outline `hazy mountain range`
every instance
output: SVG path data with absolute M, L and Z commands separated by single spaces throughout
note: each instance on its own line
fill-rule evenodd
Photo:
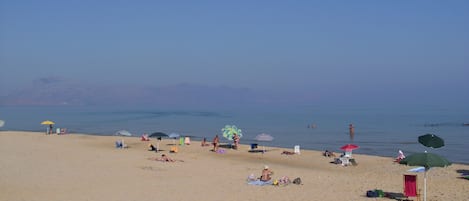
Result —
M 143 86 L 100 86 L 83 83 L 59 77 L 49 77 L 37 79 L 28 86 L 8 93 L 0 98 L 0 105 L 73 105 L 147 105 L 171 107 L 187 107 L 240 106 L 248 104 L 273 104 L 280 103 L 285 100 L 281 98 L 283 95 L 255 91 L 247 88 L 235 88 L 223 86 L 219 86 L 215 87 L 184 83 L 170 86 L 153 87 Z

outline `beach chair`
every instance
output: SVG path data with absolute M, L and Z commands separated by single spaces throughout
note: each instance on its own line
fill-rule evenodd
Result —
M 345 152 L 344 152 L 343 156 L 345 157 L 352 158 L 352 152 L 351 151 L 347 151 Z
M 297 154 L 301 154 L 300 149 L 300 145 L 295 145 L 294 148 L 294 153 Z
M 405 200 L 409 200 L 406 198 L 411 197 L 417 197 L 418 200 L 420 200 L 417 184 L 417 175 L 404 174 L 403 177 L 403 182 L 404 180 L 403 186 L 404 190 L 403 188 L 404 195 Z
M 120 148 L 127 148 L 130 147 L 126 144 L 125 143 L 123 139 L 121 141 L 121 145 L 122 147 Z
M 118 148 L 122 148 L 122 142 L 119 140 L 115 142 L 115 147 Z
M 250 148 L 251 146 L 251 150 L 254 150 L 258 148 L 258 144 L 256 143 L 252 143 L 254 144 L 251 144 Z
M 346 166 L 350 165 L 350 161 L 348 157 L 340 157 L 339 159 L 341 163 L 342 166 Z

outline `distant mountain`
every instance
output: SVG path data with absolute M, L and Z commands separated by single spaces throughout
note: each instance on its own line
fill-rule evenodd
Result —
M 0 105 L 107 105 L 111 104 L 118 105 L 150 105 L 180 107 L 180 106 L 191 107 L 222 106 L 241 106 L 247 104 L 263 104 L 271 102 L 275 102 L 276 98 L 271 95 L 259 93 L 247 88 L 235 88 L 222 86 L 214 87 L 190 84 L 181 84 L 169 86 L 159 87 L 125 86 L 99 86 L 82 83 L 58 77 L 48 77 L 36 80 L 29 86 L 6 95 L 0 98 Z

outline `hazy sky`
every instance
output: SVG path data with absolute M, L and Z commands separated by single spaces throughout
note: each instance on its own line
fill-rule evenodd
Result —
M 258 90 L 309 91 L 321 97 L 321 93 L 354 94 L 372 97 L 385 91 L 395 95 L 427 94 L 426 98 L 441 95 L 454 99 L 469 99 L 469 1 L 235 1 L 20 1 L 0 0 L 0 89 L 5 90 L 28 84 L 39 77 L 56 76 L 78 80 L 88 83 L 162 86 L 183 83 L 191 83 L 212 86 L 246 87 Z

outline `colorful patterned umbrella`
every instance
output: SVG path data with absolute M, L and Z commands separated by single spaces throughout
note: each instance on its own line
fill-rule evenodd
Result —
M 225 127 L 220 130 L 223 132 L 223 137 L 224 137 L 229 140 L 233 140 L 234 133 L 235 134 L 236 134 L 240 137 L 238 138 L 242 138 L 243 134 L 242 135 L 242 130 L 238 128 L 234 125 L 226 125 Z

